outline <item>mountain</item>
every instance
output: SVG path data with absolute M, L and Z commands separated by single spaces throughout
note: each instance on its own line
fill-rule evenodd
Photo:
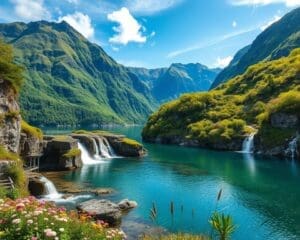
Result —
M 127 68 L 149 86 L 153 95 L 159 102 L 163 102 L 174 99 L 178 97 L 184 93 L 202 91 L 207 91 L 210 87 L 215 78 L 220 71 L 220 69 L 210 69 L 207 67 L 198 63 L 193 64 L 193 63 L 188 64 L 174 63 L 168 68 L 150 69 L 150 70 L 143 68 Z
M 32 124 L 49 126 L 68 125 L 84 125 L 114 123 L 141 123 L 148 114 L 152 112 L 156 104 L 147 85 L 141 81 L 124 67 L 116 62 L 104 52 L 102 48 L 90 42 L 65 22 L 58 23 L 42 21 L 27 23 L 18 22 L 7 24 L 0 24 L 0 35 L 7 43 L 12 44 L 15 50 L 16 62 L 24 66 L 26 80 L 21 92 L 20 103 L 24 118 Z
M 273 60 L 278 59 L 283 56 L 288 56 L 291 51 L 296 48 L 300 46 L 300 8 L 297 8 L 284 16 L 278 21 L 273 24 L 261 33 L 254 41 L 251 45 L 243 49 L 238 52 L 233 60 L 217 77 L 211 87 L 211 89 L 215 88 L 220 84 L 227 81 L 229 79 L 245 72 L 248 67 L 259 62 L 263 60 Z
M 255 151 L 271 155 L 285 155 L 291 146 L 291 142 L 296 143 L 294 152 L 300 149 L 300 139 L 298 135 L 300 127 L 300 47 L 291 52 L 289 56 L 270 61 L 263 61 L 248 68 L 245 73 L 234 78 L 213 90 L 203 93 L 186 94 L 175 100 L 161 106 L 159 110 L 150 116 L 142 134 L 144 141 L 205 147 L 222 150 L 241 150 L 244 139 L 250 134 L 257 132 L 255 139 Z

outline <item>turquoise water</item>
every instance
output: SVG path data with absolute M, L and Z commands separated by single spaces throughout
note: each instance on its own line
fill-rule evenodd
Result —
M 232 239 L 300 239 L 300 169 L 299 164 L 291 161 L 246 156 L 240 153 L 217 152 L 206 150 L 172 146 L 145 144 L 149 155 L 141 159 L 132 159 L 126 158 L 110 160 L 106 163 L 98 165 L 86 166 L 73 172 L 66 173 L 64 178 L 72 181 L 89 183 L 92 187 L 114 187 L 118 193 L 109 198 L 116 201 L 124 198 L 128 198 L 137 201 L 139 206 L 127 215 L 124 222 L 132 220 L 148 224 L 156 224 L 163 227 L 172 232 L 182 231 L 196 233 L 210 233 L 210 227 L 207 221 L 214 210 L 232 215 L 237 227 Z M 131 127 L 127 128 L 115 128 L 111 130 L 119 133 L 123 133 L 132 138 L 140 140 L 140 127 Z M 149 217 L 149 213 L 153 202 L 157 205 L 158 215 L 156 223 L 152 223 Z M 170 204 L 173 200 L 175 207 L 174 217 L 170 213 Z M 217 194 L 221 188 L 223 193 L 220 201 L 216 202 Z

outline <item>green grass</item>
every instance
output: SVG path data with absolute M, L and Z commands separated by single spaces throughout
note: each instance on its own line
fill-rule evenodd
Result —
M 22 119 L 21 126 L 22 132 L 23 132 L 29 135 L 39 139 L 42 140 L 43 138 L 43 133 L 41 129 L 34 127 L 30 125 L 26 122 L 23 120 Z

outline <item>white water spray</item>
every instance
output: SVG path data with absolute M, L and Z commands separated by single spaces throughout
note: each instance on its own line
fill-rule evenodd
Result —
M 89 152 L 88 151 L 83 145 L 83 144 L 79 142 L 78 144 L 78 148 L 79 148 L 81 152 L 81 156 L 82 162 L 84 165 L 90 165 L 99 163 L 100 162 L 90 156 Z
M 291 157 L 292 160 L 294 160 L 299 153 L 298 154 L 297 146 L 298 136 L 295 137 L 295 138 L 290 141 L 288 147 L 285 151 L 285 155 Z
M 95 156 L 99 156 L 99 149 L 95 139 L 93 137 L 92 139 L 93 144 L 95 151 Z
M 253 153 L 254 149 L 254 137 L 255 133 L 251 133 L 250 135 L 246 137 L 243 143 L 242 149 L 242 153 Z
M 62 194 L 59 194 L 56 189 L 55 185 L 48 179 L 46 177 L 42 176 L 40 179 L 44 184 L 46 192 L 46 195 L 44 197 L 47 199 L 56 199 L 61 198 Z
M 103 138 L 98 138 L 100 151 L 101 155 L 106 158 L 111 158 L 111 156 L 109 150 L 107 146 L 104 142 Z

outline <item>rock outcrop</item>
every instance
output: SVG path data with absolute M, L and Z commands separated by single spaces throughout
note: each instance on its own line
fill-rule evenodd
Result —
M 28 189 L 31 195 L 36 196 L 41 196 L 47 194 L 46 187 L 45 189 L 45 184 L 41 179 L 42 175 L 38 173 L 31 173 L 28 177 L 29 182 L 28 187 Z
M 263 125 L 254 139 L 254 144 L 255 152 L 265 154 L 263 155 L 275 156 L 283 158 L 287 158 L 300 159 L 300 139 L 299 135 L 300 131 L 300 117 L 299 113 L 293 113 L 277 112 L 270 115 L 268 122 Z
M 70 136 L 45 136 L 44 139 L 45 143 L 45 147 L 43 153 L 40 163 L 40 167 L 49 170 L 67 170 L 77 168 L 82 166 L 81 154 L 78 148 L 78 141 Z
M 112 147 L 115 151 L 117 155 L 127 157 L 143 157 L 147 152 L 143 145 L 135 141 L 124 137 L 120 137 L 108 136 L 107 138 Z
M 19 106 L 17 101 L 17 97 L 15 92 L 12 88 L 7 82 L 0 79 L 0 145 L 4 146 L 8 150 L 12 152 L 17 153 L 19 148 L 20 137 L 21 127 L 21 119 Z
M 102 220 L 106 222 L 111 226 L 118 226 L 121 222 L 122 214 L 133 208 L 137 207 L 137 203 L 134 201 L 130 201 L 127 199 L 122 200 L 120 203 L 116 204 L 108 200 L 103 200 L 105 199 L 100 200 L 92 199 L 79 204 L 76 208 L 81 212 L 88 213 L 96 219 L 98 220 Z

